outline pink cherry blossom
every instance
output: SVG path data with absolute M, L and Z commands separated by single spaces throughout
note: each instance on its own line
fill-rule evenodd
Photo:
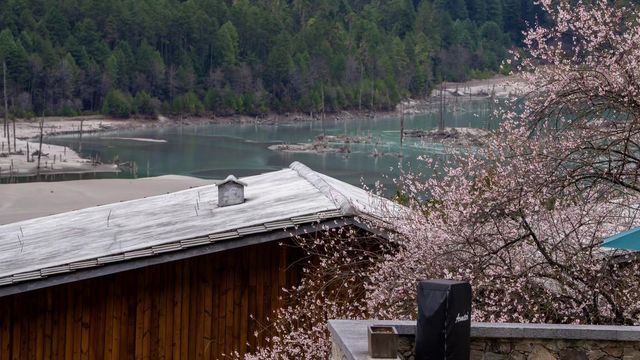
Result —
M 640 324 L 640 261 L 637 254 L 601 249 L 602 239 L 640 224 L 640 14 L 633 8 L 615 8 L 606 0 L 589 1 L 543 0 L 539 2 L 556 24 L 550 27 L 534 26 L 525 35 L 525 49 L 513 53 L 512 63 L 527 83 L 526 95 L 508 100 L 493 114 L 502 121 L 500 128 L 484 140 L 481 147 L 453 151 L 441 161 L 425 157 L 423 166 L 434 169 L 436 176 L 425 181 L 419 168 L 397 180 L 410 211 L 400 214 L 389 212 L 387 222 L 369 224 L 375 226 L 395 225 L 387 243 L 351 228 L 328 232 L 329 236 L 309 236 L 299 239 L 299 246 L 310 255 L 301 286 L 288 290 L 287 304 L 263 330 L 271 334 L 269 347 L 258 349 L 246 359 L 326 359 L 331 349 L 326 322 L 330 318 L 414 319 L 416 314 L 415 290 L 418 279 L 449 278 L 469 281 L 474 289 L 473 320 L 494 321 L 608 324 Z

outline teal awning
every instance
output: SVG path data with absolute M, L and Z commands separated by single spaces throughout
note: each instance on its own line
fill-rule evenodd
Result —
M 617 234 L 604 240 L 602 247 L 607 248 L 625 249 L 630 250 L 635 250 L 640 251 L 640 228 L 636 228 Z

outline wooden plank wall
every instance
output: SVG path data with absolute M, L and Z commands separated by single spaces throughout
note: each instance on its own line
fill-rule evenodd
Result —
M 243 353 L 265 343 L 267 318 L 276 307 L 281 306 L 280 289 L 297 283 L 300 275 L 299 266 L 289 266 L 300 257 L 292 248 L 270 243 L 200 257 L 20 294 L 0 299 L 0 360 L 34 359 L 216 359 L 235 350 Z M 252 335 L 258 330 L 259 337 Z

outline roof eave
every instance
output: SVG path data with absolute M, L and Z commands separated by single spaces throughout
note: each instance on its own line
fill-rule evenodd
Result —
M 21 282 L 0 287 L 0 298 L 12 295 L 45 288 L 104 276 L 155 265 L 171 262 L 248 246 L 262 244 L 302 235 L 313 232 L 328 230 L 351 225 L 373 233 L 365 224 L 350 217 L 327 219 L 317 222 L 304 224 L 291 229 L 275 230 L 269 232 L 252 234 L 230 240 L 218 241 L 209 244 L 153 256 L 133 259 L 89 268 L 81 269 L 71 272 Z

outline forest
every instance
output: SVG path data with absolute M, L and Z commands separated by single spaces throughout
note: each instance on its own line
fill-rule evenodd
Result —
M 6 80 L 6 97 L 10 116 L 27 118 L 44 114 L 68 116 L 91 113 L 102 113 L 117 117 L 152 116 L 158 113 L 178 115 L 223 115 L 244 114 L 257 116 L 269 113 L 337 111 L 346 109 L 369 110 L 389 110 L 404 97 L 422 97 L 441 81 L 458 81 L 489 76 L 498 72 L 509 49 L 521 45 L 523 31 L 527 25 L 545 21 L 543 12 L 530 0 L 226 0 L 7 0 L 0 3 L 0 60 Z

